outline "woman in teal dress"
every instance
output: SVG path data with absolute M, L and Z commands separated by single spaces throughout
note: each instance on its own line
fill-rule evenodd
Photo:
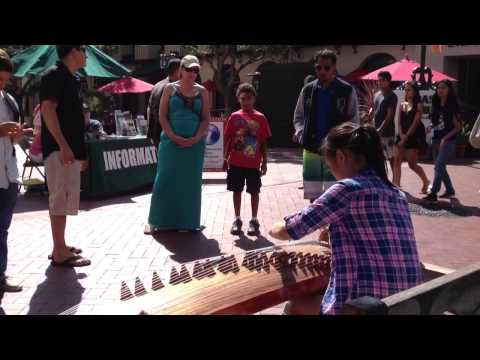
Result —
M 195 231 L 200 229 L 202 172 L 203 168 L 205 149 L 205 142 L 204 135 L 210 120 L 210 109 L 207 90 L 195 82 L 200 69 L 199 61 L 195 56 L 187 55 L 181 60 L 181 77 L 179 81 L 167 85 L 161 98 L 159 119 L 162 129 L 158 154 L 157 172 L 153 188 L 148 224 L 144 233 L 150 233 L 160 230 L 186 230 Z

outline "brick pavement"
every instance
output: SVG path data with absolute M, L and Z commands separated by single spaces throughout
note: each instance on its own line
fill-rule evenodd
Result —
M 150 194 L 146 192 L 99 200 L 82 200 L 81 213 L 76 217 L 69 217 L 67 225 L 67 242 L 82 247 L 85 255 L 92 260 L 92 266 L 74 269 L 50 268 L 47 256 L 51 250 L 51 239 L 46 196 L 20 196 L 10 231 L 8 273 L 24 285 L 24 291 L 16 294 L 6 293 L 1 301 L 0 313 L 13 314 L 58 314 L 74 306 L 76 314 L 107 311 L 110 305 L 119 301 L 121 280 L 133 280 L 137 275 L 142 279 L 148 279 L 154 271 L 162 272 L 179 263 L 241 250 L 247 250 L 269 246 L 278 242 L 267 235 L 269 227 L 288 213 L 298 210 L 306 203 L 301 189 L 301 154 L 295 150 L 273 150 L 268 175 L 264 177 L 259 214 L 262 235 L 258 237 L 232 236 L 229 232 L 234 213 L 230 193 L 225 190 L 225 173 L 209 173 L 204 175 L 202 211 L 202 222 L 207 228 L 200 234 L 166 234 L 155 238 L 143 235 L 143 228 L 148 214 Z M 480 210 L 480 161 L 458 163 L 449 167 L 452 179 L 457 189 L 458 201 L 469 210 L 470 216 L 441 218 L 413 214 L 413 218 L 421 259 L 425 262 L 447 267 L 458 268 L 480 260 L 480 237 L 478 233 Z M 403 188 L 413 196 L 419 197 L 420 180 L 404 165 Z M 242 216 L 245 224 L 250 218 L 250 199 L 244 194 L 242 206 Z M 283 309 L 281 305 L 260 312 L 264 314 L 278 314 Z M 433 171 L 431 164 L 424 164 L 427 174 L 431 179 Z M 457 203 L 444 201 L 442 207 L 460 206 Z

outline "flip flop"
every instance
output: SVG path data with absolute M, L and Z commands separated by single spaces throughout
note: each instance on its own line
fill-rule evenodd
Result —
M 75 255 L 61 262 L 57 262 L 52 260 L 51 263 L 52 266 L 65 267 L 80 267 L 87 266 L 91 264 L 90 260 L 78 255 Z
M 79 248 L 73 247 L 74 246 L 70 247 L 69 246 L 69 250 L 73 253 L 77 255 L 81 253 L 82 253 L 83 250 Z M 51 253 L 48 257 L 49 260 L 52 260 L 52 256 Z

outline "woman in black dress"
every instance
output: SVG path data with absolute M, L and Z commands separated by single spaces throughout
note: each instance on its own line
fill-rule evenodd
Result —
M 415 81 L 408 81 L 405 85 L 405 100 L 400 107 L 400 131 L 398 141 L 398 145 L 397 154 L 395 162 L 396 170 L 396 177 L 393 182 L 396 186 L 400 186 L 401 174 L 401 165 L 404 157 L 406 157 L 410 168 L 419 176 L 422 181 L 423 185 L 421 189 L 421 193 L 426 194 L 430 183 L 422 167 L 418 165 L 419 152 L 427 147 L 425 128 L 421 120 L 423 109 L 420 96 L 419 89 Z

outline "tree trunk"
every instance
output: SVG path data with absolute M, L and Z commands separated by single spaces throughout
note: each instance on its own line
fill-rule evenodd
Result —
M 233 92 L 235 85 L 235 81 L 237 74 L 237 70 L 233 70 L 228 79 L 223 79 L 222 74 L 218 71 L 214 72 L 213 80 L 215 84 L 216 90 L 219 93 L 223 95 L 224 100 L 225 114 L 230 115 L 233 111 L 235 104 L 235 97 Z

